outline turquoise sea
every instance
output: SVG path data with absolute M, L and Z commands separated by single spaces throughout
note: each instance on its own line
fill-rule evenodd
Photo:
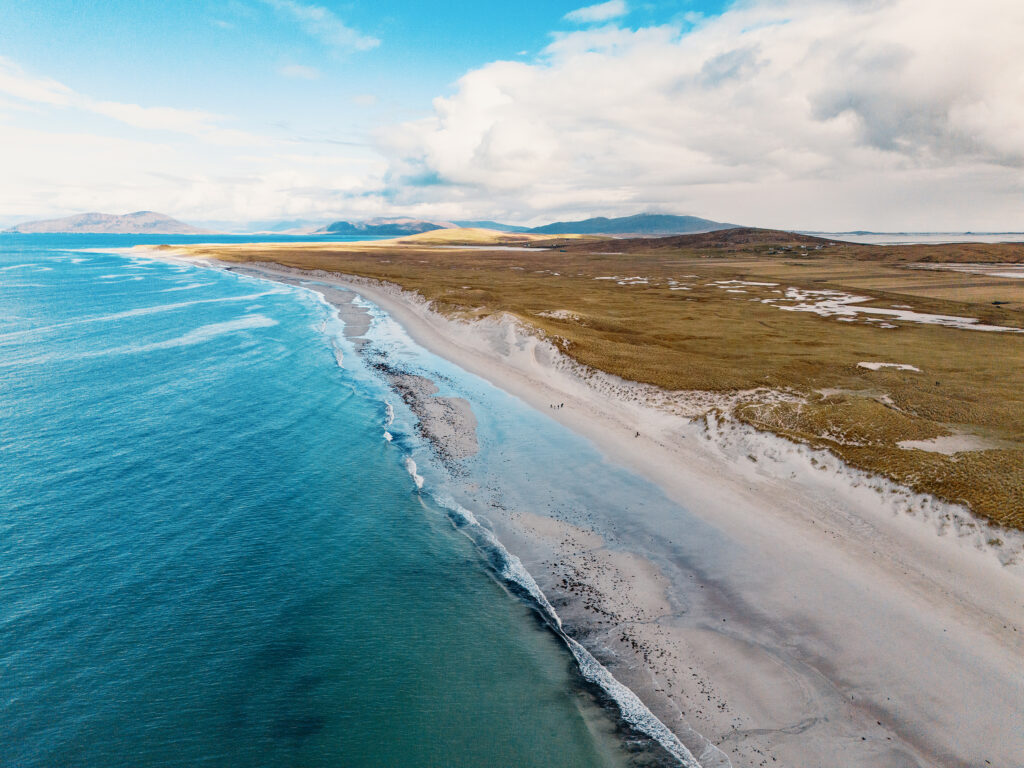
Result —
M 0 766 L 616 766 L 659 759 L 625 722 L 612 690 L 572 652 L 509 559 L 494 549 L 468 509 L 480 501 L 480 480 L 451 485 L 415 432 L 414 418 L 346 341 L 335 312 L 313 292 L 223 272 L 105 252 L 143 242 L 182 242 L 187 237 L 1 236 L 0 242 Z M 579 440 L 511 398 L 418 349 L 388 317 L 369 304 L 374 348 L 434 375 L 445 391 L 469 397 L 480 422 L 482 453 L 469 472 L 494 473 L 511 461 L 522 468 L 488 491 L 530 505 L 538 493 L 570 499 L 613 493 L 642 504 L 626 476 L 618 478 Z M 551 465 L 545 451 L 579 461 L 548 489 L 528 472 Z M 426 481 L 421 491 L 406 467 L 410 457 Z M 608 486 L 583 485 L 586 470 Z

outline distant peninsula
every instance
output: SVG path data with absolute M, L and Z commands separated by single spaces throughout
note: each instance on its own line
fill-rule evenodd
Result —
M 149 211 L 139 211 L 122 215 L 89 212 L 62 218 L 26 222 L 5 230 L 6 233 L 27 234 L 170 234 L 188 235 L 209 234 L 209 231 L 200 229 L 160 213 Z

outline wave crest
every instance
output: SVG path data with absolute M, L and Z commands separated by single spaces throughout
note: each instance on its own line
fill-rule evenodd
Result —
M 418 474 L 416 462 L 409 456 L 405 456 L 405 466 L 407 471 L 412 478 L 418 490 L 423 488 L 424 480 L 422 475 Z
M 473 513 L 449 497 L 431 496 L 488 556 L 499 576 L 532 604 L 555 634 L 564 642 L 571 652 L 584 679 L 596 686 L 614 702 L 623 720 L 638 732 L 644 734 L 659 745 L 685 768 L 701 768 L 700 764 L 678 738 L 639 698 L 634 692 L 620 682 L 585 648 L 564 631 L 560 617 L 535 580 L 518 558 L 504 547 L 492 531 L 482 525 Z M 407 468 L 412 459 L 406 458 Z

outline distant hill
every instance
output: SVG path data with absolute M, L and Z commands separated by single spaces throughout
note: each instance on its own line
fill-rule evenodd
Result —
M 111 234 L 209 234 L 207 232 L 165 215 L 150 211 L 140 211 L 123 215 L 108 214 L 91 212 L 55 219 L 34 221 L 20 224 L 5 231 L 9 233 L 28 234 L 42 233 L 53 234 L 71 234 L 88 233 Z
M 463 228 L 496 230 L 502 232 L 512 232 L 519 233 L 531 231 L 529 227 L 505 224 L 489 220 L 459 220 L 452 222 L 457 226 Z
M 545 247 L 554 242 L 560 243 L 591 239 L 581 235 L 567 235 L 558 239 L 543 234 L 512 232 L 482 228 L 460 228 L 444 228 L 399 238 L 389 242 L 396 242 L 400 244 L 441 245 L 529 246 L 539 242 Z
M 715 231 L 663 237 L 629 238 L 617 238 L 600 241 L 599 246 L 602 252 L 626 253 L 694 249 L 748 250 L 752 247 L 765 246 L 782 250 L 821 248 L 840 241 L 778 230 L 738 227 L 731 227 Z M 584 250 L 596 247 L 591 243 L 565 245 L 568 250 Z
M 440 229 L 454 228 L 454 224 L 450 222 L 437 222 L 406 218 L 383 219 L 379 218 L 365 221 L 336 221 L 311 233 L 312 234 L 328 234 L 344 236 L 365 236 L 369 235 L 394 237 L 415 234 Z
M 737 225 L 718 222 L 697 217 L 662 214 L 641 214 L 632 216 L 616 218 L 597 217 L 573 222 L 562 221 L 526 230 L 531 233 L 552 234 L 590 234 L 660 236 L 706 232 L 733 228 Z

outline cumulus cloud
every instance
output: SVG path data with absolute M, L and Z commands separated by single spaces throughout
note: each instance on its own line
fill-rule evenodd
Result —
M 1024 33 L 1024 2 L 1005 0 L 754 0 L 694 26 L 668 25 L 633 30 L 607 26 L 561 35 L 533 63 L 496 62 L 465 74 L 453 95 L 435 100 L 433 115 L 384 132 L 381 142 L 394 157 L 390 177 L 399 199 L 426 201 L 492 199 L 499 209 L 528 216 L 547 210 L 617 213 L 647 207 L 674 208 L 752 223 L 797 226 L 1017 227 L 1024 177 L 1024 59 L 1019 52 Z
M 604 23 L 557 35 L 536 60 L 494 62 L 469 72 L 420 119 L 379 129 L 374 150 L 322 127 L 315 142 L 287 136 L 288 126 L 264 125 L 265 134 L 236 130 L 227 118 L 204 111 L 97 99 L 0 57 L 0 211 L 21 215 L 150 208 L 189 218 L 369 216 L 396 212 L 430 218 L 489 218 L 537 222 L 586 215 L 624 215 L 646 209 L 696 214 L 746 224 L 816 229 L 1019 230 L 1024 222 L 1024 58 L 1017 52 L 1024 35 L 1024 4 L 1016 0 L 976 0 L 971 6 L 951 0 L 745 0 L 719 17 L 631 29 Z M 265 0 L 298 19 L 327 19 L 290 0 Z M 392 108 L 390 103 L 349 113 L 376 114 Z M 374 100 L 363 94 L 352 103 L 368 107 Z
M 318 5 L 302 3 L 295 0 L 262 0 L 268 5 L 293 18 L 308 35 L 335 49 L 342 51 L 363 51 L 377 47 L 380 43 L 379 39 L 363 34 L 347 25 L 330 10 Z
M 628 8 L 624 0 L 608 0 L 608 2 L 583 7 L 567 13 L 564 18 L 572 23 L 585 24 L 603 22 L 623 16 L 628 13 Z

